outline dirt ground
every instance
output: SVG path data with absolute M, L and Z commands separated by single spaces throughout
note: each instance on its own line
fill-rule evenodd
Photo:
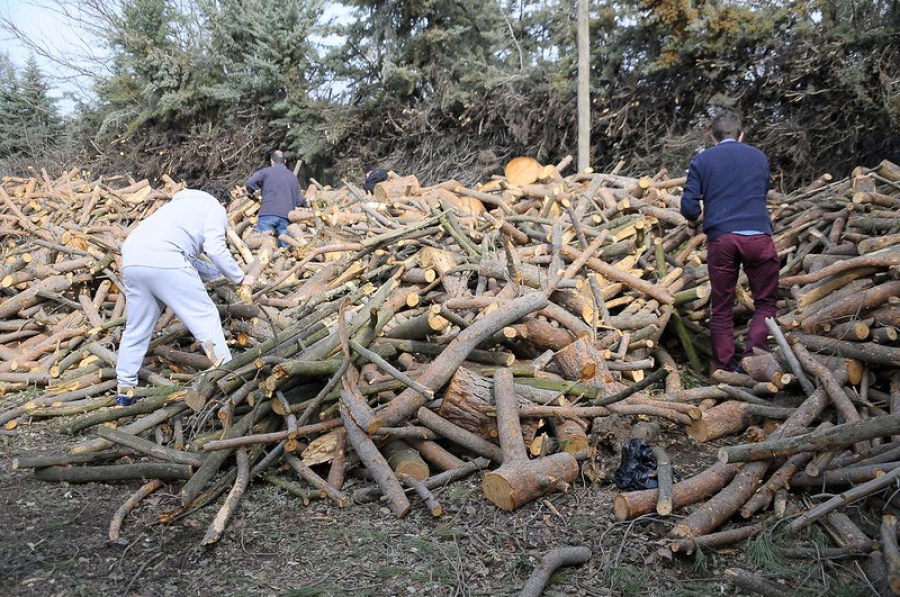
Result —
M 663 537 L 683 513 L 663 519 L 652 515 L 630 522 L 616 522 L 611 511 L 615 486 L 594 486 L 586 477 L 579 480 L 568 493 L 550 496 L 509 513 L 496 508 L 482 496 L 479 475 L 434 491 L 444 508 L 444 515 L 435 519 L 421 503 L 414 500 L 412 513 L 400 521 L 379 503 L 353 504 L 343 509 L 323 500 L 304 505 L 298 498 L 263 481 L 253 482 L 222 540 L 208 549 L 199 544 L 223 499 L 168 526 L 155 523 L 158 514 L 177 505 L 178 484 L 169 485 L 142 503 L 125 521 L 120 542 L 107 541 L 109 523 L 115 511 L 142 483 L 138 482 L 75 484 L 35 481 L 30 471 L 11 469 L 14 456 L 59 452 L 78 439 L 57 434 L 58 421 L 48 420 L 18 426 L 16 437 L 0 436 L 0 595 L 33 596 L 338 596 L 486 596 L 517 595 L 544 552 L 565 545 L 587 545 L 594 555 L 587 564 L 558 571 L 544 594 L 548 596 L 700 596 L 743 595 L 723 578 L 726 567 L 752 570 L 783 584 L 787 595 L 877 595 L 860 577 L 857 563 L 790 560 L 782 556 L 792 546 L 775 531 L 723 550 L 688 558 L 672 556 Z M 719 444 L 694 444 L 678 428 L 664 427 L 659 441 L 666 445 L 676 469 L 687 477 L 713 463 Z

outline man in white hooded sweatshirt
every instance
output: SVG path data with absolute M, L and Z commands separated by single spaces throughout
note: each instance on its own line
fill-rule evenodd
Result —
M 256 283 L 252 276 L 245 276 L 228 249 L 225 240 L 227 225 L 226 209 L 220 201 L 228 198 L 228 190 L 211 184 L 204 191 L 187 189 L 176 193 L 170 202 L 162 206 L 134 229 L 123 243 L 121 249 L 126 301 L 126 326 L 120 343 L 116 367 L 118 387 L 117 406 L 127 406 L 134 403 L 133 390 L 138 384 L 138 373 L 148 349 L 155 325 L 167 305 L 185 325 L 214 362 L 222 364 L 232 359 L 225 339 L 219 314 L 203 283 L 224 276 L 234 283 L 252 286 Z M 200 259 L 201 252 L 208 256 L 209 262 Z

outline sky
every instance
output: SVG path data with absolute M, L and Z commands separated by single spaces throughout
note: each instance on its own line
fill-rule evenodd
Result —
M 100 44 L 92 43 L 88 36 L 59 13 L 59 5 L 77 6 L 79 0 L 0 0 L 0 20 L 8 20 L 29 39 L 53 56 L 61 56 L 90 51 L 96 52 Z M 0 52 L 8 55 L 17 68 L 21 69 L 32 54 L 51 87 L 50 95 L 57 100 L 57 105 L 65 115 L 74 110 L 75 98 L 88 99 L 90 82 L 88 77 L 78 74 L 75 70 L 64 67 L 50 58 L 31 51 L 27 45 L 5 30 L 0 30 Z
M 61 14 L 62 10 L 77 10 L 80 0 L 0 0 L 0 21 L 9 21 L 29 39 L 43 49 L 46 54 L 57 57 L 84 54 L 102 55 L 103 47 Z M 63 114 L 71 114 L 74 110 L 78 99 L 85 101 L 90 99 L 91 77 L 64 66 L 38 52 L 35 57 L 42 72 L 51 86 L 51 96 L 57 100 L 57 105 Z M 22 68 L 32 53 L 27 45 L 0 27 L 0 53 L 7 53 L 17 68 Z M 349 12 L 338 3 L 329 3 L 325 17 L 346 19 Z M 103 62 L 95 60 L 90 63 L 93 69 Z M 325 39 L 323 43 L 337 43 L 337 41 Z

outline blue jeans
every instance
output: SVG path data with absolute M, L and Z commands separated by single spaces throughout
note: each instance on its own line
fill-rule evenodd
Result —
M 265 233 L 271 231 L 275 232 L 276 239 L 283 234 L 287 236 L 287 228 L 290 222 L 287 218 L 273 215 L 265 215 L 258 218 L 256 230 Z M 281 248 L 289 246 L 281 240 L 277 240 L 277 246 Z

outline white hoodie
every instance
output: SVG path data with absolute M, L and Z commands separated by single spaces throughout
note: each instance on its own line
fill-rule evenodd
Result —
M 212 280 L 223 274 L 234 283 L 240 283 L 244 275 L 226 245 L 227 216 L 225 209 L 215 197 L 202 191 L 186 189 L 175 194 L 170 202 L 160 208 L 137 226 L 128 236 L 121 246 L 122 266 L 146 266 L 166 269 L 192 267 L 197 270 L 203 280 Z M 201 251 L 211 260 L 212 264 L 199 259 Z

